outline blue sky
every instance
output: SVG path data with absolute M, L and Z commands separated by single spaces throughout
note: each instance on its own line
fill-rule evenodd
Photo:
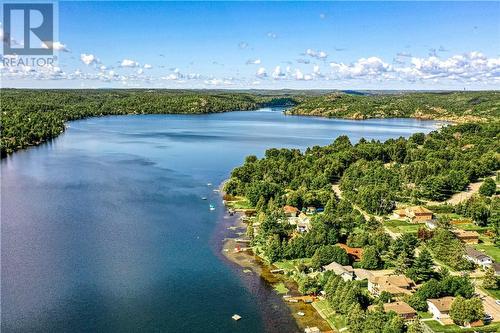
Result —
M 59 2 L 59 39 L 53 48 L 58 49 L 58 65 L 48 69 L 33 68 L 13 70 L 2 67 L 2 85 L 6 87 L 64 87 L 229 88 L 366 89 L 496 89 L 500 86 L 500 2 L 278 2 L 75 2 Z

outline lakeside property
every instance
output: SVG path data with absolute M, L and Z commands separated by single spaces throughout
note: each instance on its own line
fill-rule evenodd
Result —
M 304 295 L 312 296 L 312 303 L 321 302 L 315 307 L 335 331 L 356 332 L 374 331 L 417 332 L 424 330 L 436 332 L 466 332 L 470 331 L 495 332 L 500 329 L 499 266 L 497 262 L 500 240 L 500 199 L 498 192 L 500 157 L 498 153 L 498 122 L 449 126 L 426 135 L 415 135 L 407 139 L 351 143 L 344 137 L 325 147 L 314 147 L 303 152 L 292 149 L 269 149 L 262 160 L 250 155 L 243 165 L 233 170 L 232 177 L 224 186 L 230 197 L 238 195 L 238 202 L 246 202 L 253 212 L 244 219 L 254 253 L 298 285 L 298 290 Z

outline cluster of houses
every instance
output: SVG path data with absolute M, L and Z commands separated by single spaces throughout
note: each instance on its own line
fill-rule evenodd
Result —
M 317 210 L 315 207 L 307 207 L 304 213 L 297 208 L 289 205 L 283 207 L 284 212 L 289 224 L 295 226 L 297 232 L 302 233 L 308 232 L 311 228 L 311 222 L 310 215 L 316 214 Z
M 404 275 L 379 275 L 378 272 L 372 272 L 364 269 L 354 268 L 351 266 L 344 266 L 334 262 L 322 267 L 326 271 L 331 271 L 346 281 L 353 280 L 368 280 L 368 291 L 374 296 L 380 296 L 383 292 L 391 294 L 397 301 L 383 304 L 383 308 L 385 312 L 393 311 L 403 319 L 409 321 L 414 320 L 417 316 L 417 311 L 408 304 L 402 300 L 404 296 L 412 294 L 416 289 L 416 285 L 414 281 Z M 445 325 L 453 323 L 449 315 L 449 312 L 455 297 L 446 296 L 441 298 L 427 300 L 428 310 L 432 315 L 434 319 L 439 321 Z M 474 326 L 481 323 L 472 323 L 469 325 Z
M 479 232 L 459 229 L 453 229 L 452 231 L 456 237 L 466 245 L 465 250 L 465 258 L 484 269 L 491 267 L 494 269 L 496 275 L 500 277 L 500 263 L 495 263 L 492 258 L 482 252 L 475 249 L 470 245 L 479 244 Z M 392 217 L 398 219 L 408 220 L 413 223 L 424 223 L 431 230 L 437 228 L 437 222 L 432 211 L 422 206 L 415 206 L 402 209 L 395 210 Z

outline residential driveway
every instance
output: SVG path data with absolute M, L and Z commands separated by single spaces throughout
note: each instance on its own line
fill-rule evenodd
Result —
M 500 305 L 497 305 L 494 298 L 486 294 L 482 291 L 480 289 L 476 288 L 476 292 L 480 295 L 483 302 L 483 307 L 484 305 L 485 312 L 493 317 L 493 322 L 500 322 Z

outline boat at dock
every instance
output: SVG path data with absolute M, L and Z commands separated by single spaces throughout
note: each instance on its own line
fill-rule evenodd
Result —
M 212 203 L 211 205 L 210 203 L 209 208 L 211 211 L 215 210 L 215 207 Z

